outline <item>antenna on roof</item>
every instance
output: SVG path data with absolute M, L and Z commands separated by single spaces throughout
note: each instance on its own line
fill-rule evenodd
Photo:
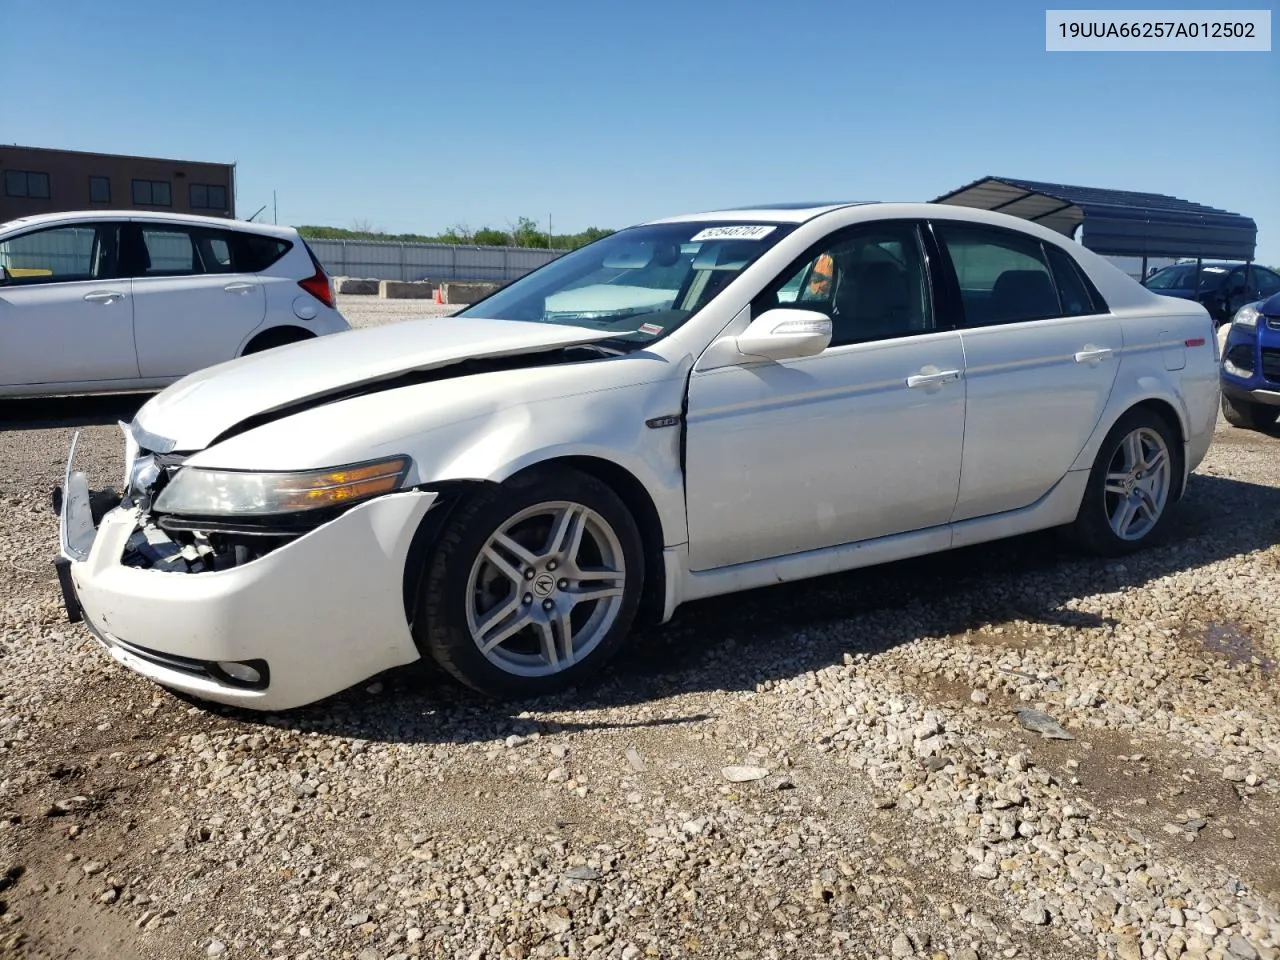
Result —
M 251 222 L 255 220 L 255 218 L 265 210 L 267 204 L 265 204 L 257 210 L 254 214 L 247 218 L 247 222 Z

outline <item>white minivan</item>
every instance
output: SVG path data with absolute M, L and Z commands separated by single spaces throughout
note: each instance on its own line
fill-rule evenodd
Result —
M 209 217 L 130 211 L 88 211 L 31 216 L 0 224 L 0 397 L 90 393 L 159 389 L 198 369 L 272 347 L 350 329 L 335 307 L 330 278 L 295 229 Z

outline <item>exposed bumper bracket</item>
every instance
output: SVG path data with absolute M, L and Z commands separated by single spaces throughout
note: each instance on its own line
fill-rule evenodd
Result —
M 71 574 L 71 560 L 63 556 L 59 556 L 53 560 L 69 622 L 74 624 L 83 621 L 83 613 L 75 589 Z

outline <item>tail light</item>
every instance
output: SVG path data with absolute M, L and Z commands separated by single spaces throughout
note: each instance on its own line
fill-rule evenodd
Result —
M 330 309 L 335 307 L 331 281 L 313 252 L 307 246 L 307 251 L 316 271 L 313 275 L 305 279 L 298 281 L 298 285 Z

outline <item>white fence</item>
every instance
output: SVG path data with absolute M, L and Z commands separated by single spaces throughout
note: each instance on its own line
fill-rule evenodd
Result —
M 527 248 L 349 240 L 308 239 L 308 243 L 329 274 L 336 276 L 404 281 L 433 280 L 477 280 L 511 282 L 566 252 Z

